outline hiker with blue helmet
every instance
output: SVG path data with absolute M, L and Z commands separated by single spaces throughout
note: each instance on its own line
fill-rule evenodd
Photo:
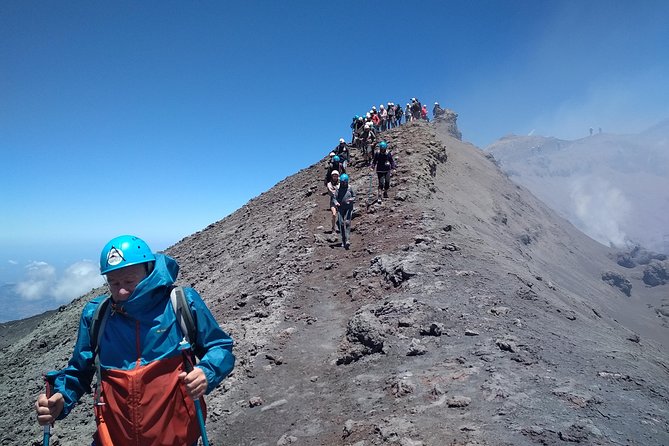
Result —
M 113 239 L 101 250 L 100 271 L 106 278 L 110 293 L 93 299 L 83 307 L 77 341 L 67 368 L 46 374 L 53 392 L 48 399 L 46 394 L 39 395 L 36 406 L 39 425 L 48 425 L 67 416 L 85 392 L 90 392 L 93 376 L 97 375 L 95 397 L 95 415 L 98 428 L 94 436 L 93 446 L 138 444 L 145 445 L 195 445 L 200 437 L 207 444 L 202 412 L 203 396 L 218 386 L 234 367 L 233 341 L 221 328 L 200 296 L 192 287 L 175 287 L 179 266 L 172 257 L 152 251 L 144 241 L 135 236 L 123 235 Z M 183 304 L 177 308 L 171 300 L 174 290 L 180 290 Z M 184 318 L 191 322 L 185 329 Z M 90 330 L 96 326 L 95 334 Z
M 335 206 L 337 207 L 338 215 L 338 224 L 342 240 L 342 247 L 348 250 L 350 246 L 350 237 L 351 223 L 353 212 L 353 207 L 355 200 L 355 193 L 353 189 L 349 184 L 349 176 L 346 174 L 340 174 L 339 181 L 340 184 L 335 197 Z
M 383 197 L 388 199 L 388 190 L 390 186 L 390 175 L 392 170 L 396 168 L 395 162 L 392 155 L 388 149 L 388 143 L 385 141 L 381 141 L 378 145 L 379 151 L 375 153 L 370 168 L 376 171 L 378 179 L 378 183 L 377 202 L 381 203 L 380 193 L 383 191 Z

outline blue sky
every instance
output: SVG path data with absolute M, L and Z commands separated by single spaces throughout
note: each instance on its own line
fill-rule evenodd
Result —
M 508 133 L 532 133 L 570 139 L 585 136 L 589 127 L 620 133 L 640 131 L 669 116 L 668 1 L 499 1 L 372 2 L 70 1 L 48 2 L 1 0 L 0 5 L 0 148 L 3 170 L 0 181 L 0 282 L 31 284 L 31 271 L 49 269 L 40 292 L 48 295 L 47 307 L 67 300 L 63 281 L 83 282 L 96 269 L 74 268 L 69 277 L 66 268 L 84 259 L 94 260 L 107 240 L 121 233 L 137 233 L 160 250 L 220 219 L 287 176 L 321 159 L 341 136 L 348 138 L 350 117 L 387 101 L 403 103 L 414 96 L 429 104 L 435 101 L 458 112 L 463 138 L 481 147 Z

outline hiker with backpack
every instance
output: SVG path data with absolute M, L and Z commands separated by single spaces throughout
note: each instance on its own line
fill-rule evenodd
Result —
M 387 110 L 384 106 L 383 104 L 380 104 L 379 110 L 380 120 L 380 131 L 384 131 L 388 129 L 388 114 Z
M 388 116 L 388 129 L 391 129 L 397 126 L 396 119 L 396 109 L 393 103 L 392 102 L 388 102 L 388 106 L 387 110 Z
M 395 114 L 395 127 L 399 127 L 401 125 L 402 117 L 403 113 L 401 105 L 393 103 L 393 106 Z
M 396 168 L 395 162 L 392 155 L 388 149 L 388 145 L 386 141 L 381 141 L 378 146 L 380 150 L 374 154 L 374 157 L 370 168 L 376 171 L 378 179 L 377 203 L 381 203 L 380 193 L 383 192 L 383 197 L 388 199 L 388 190 L 390 186 L 390 171 Z
M 364 118 L 360 116 L 356 115 L 352 124 L 351 125 L 352 132 L 351 145 L 355 145 L 356 140 L 357 136 L 362 129 L 364 125 Z
M 335 197 L 335 203 L 338 213 L 338 225 L 342 241 L 342 247 L 348 250 L 350 246 L 350 233 L 354 202 L 355 202 L 355 193 L 353 189 L 349 184 L 349 176 L 346 174 L 341 174 L 339 180 L 340 184 Z
M 367 123 L 364 127 L 360 137 L 362 144 L 363 165 L 368 165 L 372 155 L 372 148 L 375 143 L 376 139 L 376 134 L 371 123 Z
M 92 445 L 101 446 L 137 444 L 146 445 L 195 445 L 200 437 L 207 444 L 202 406 L 203 396 L 215 389 L 234 367 L 233 340 L 222 330 L 198 293 L 193 288 L 175 287 L 179 266 L 174 258 L 158 253 L 153 253 L 144 241 L 135 236 L 123 235 L 113 239 L 101 250 L 100 271 L 106 278 L 111 294 L 96 297 L 85 305 L 81 315 L 77 341 L 67 368 L 47 373 L 47 379 L 53 391 L 51 398 L 42 393 L 35 404 L 39 425 L 48 425 L 67 416 L 85 392 L 89 392 L 95 374 L 97 378 L 94 410 L 98 428 Z
M 416 121 L 420 120 L 421 116 L 421 111 L 422 107 L 420 102 L 415 98 L 412 98 L 411 107 L 411 119 L 412 121 Z
M 335 155 L 331 157 L 331 160 L 327 167 L 325 176 L 324 180 L 324 184 L 327 188 L 328 183 L 332 182 L 332 172 L 336 171 L 341 174 L 345 172 L 345 168 L 339 156 L 335 154 Z
M 345 141 L 343 138 L 339 138 L 339 144 L 332 151 L 339 157 L 345 171 L 348 164 L 350 157 L 349 149 L 349 145 Z

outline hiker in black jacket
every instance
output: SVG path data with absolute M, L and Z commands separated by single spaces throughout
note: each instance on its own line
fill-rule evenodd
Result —
M 386 141 L 381 141 L 379 144 L 379 151 L 375 154 L 371 165 L 371 169 L 375 169 L 378 177 L 378 183 L 377 202 L 382 203 L 379 195 L 383 190 L 383 197 L 388 199 L 388 192 L 390 181 L 390 176 L 391 170 L 395 169 L 396 167 L 392 154 L 388 150 L 388 145 Z
M 403 111 L 401 105 L 397 104 L 395 106 L 395 111 L 397 127 L 398 126 L 402 125 L 401 124 L 403 113 Z
M 412 98 L 411 108 L 412 117 L 412 121 L 417 121 L 421 119 L 421 104 L 416 98 Z
M 328 165 L 326 170 L 326 174 L 324 180 L 324 184 L 327 186 L 332 180 L 332 174 L 334 170 L 341 174 L 345 172 L 345 169 L 338 155 L 332 156 L 332 161 Z
M 348 164 L 349 158 L 350 160 L 349 153 L 349 146 L 342 137 L 340 138 L 339 143 L 333 150 L 333 151 L 339 158 L 345 170 Z
M 340 184 L 335 197 L 334 201 L 338 211 L 338 225 L 342 239 L 342 247 L 348 250 L 350 246 L 350 237 L 351 223 L 355 198 L 355 193 L 353 189 L 349 184 L 349 178 L 347 174 L 342 174 L 340 177 Z

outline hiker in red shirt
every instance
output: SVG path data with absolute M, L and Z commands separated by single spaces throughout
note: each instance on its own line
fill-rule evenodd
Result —
M 429 122 L 428 112 L 427 107 L 426 105 L 423 105 L 421 109 L 421 118 L 424 120 Z

